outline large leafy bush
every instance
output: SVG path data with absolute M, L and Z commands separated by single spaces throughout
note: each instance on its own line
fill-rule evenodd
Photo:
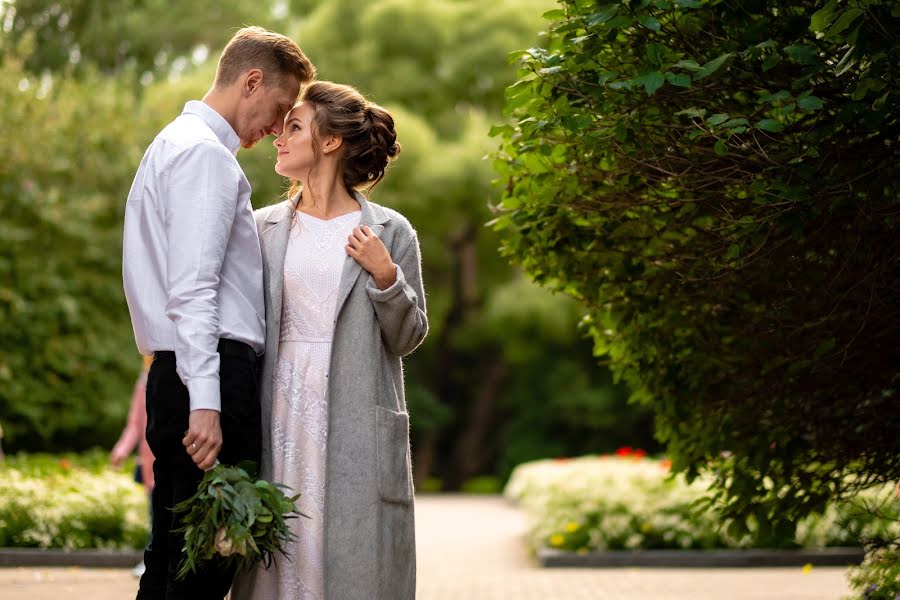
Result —
M 520 52 L 521 79 L 508 89 L 508 112 L 515 122 L 494 129 L 504 142 L 496 163 L 507 187 L 495 225 L 504 234 L 504 252 L 539 282 L 572 295 L 588 306 L 597 355 L 608 356 L 613 369 L 656 414 L 658 436 L 666 442 L 676 468 L 693 476 L 705 468 L 712 473 L 727 514 L 770 523 L 786 536 L 797 519 L 863 487 L 900 478 L 900 413 L 897 409 L 900 356 L 900 325 L 893 307 L 900 292 L 900 235 L 897 165 L 900 160 L 896 66 L 900 61 L 898 5 L 890 2 L 741 2 L 648 0 L 598 3 L 578 0 L 553 11 L 545 45 Z

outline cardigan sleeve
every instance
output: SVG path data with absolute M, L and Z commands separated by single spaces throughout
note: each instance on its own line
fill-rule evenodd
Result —
M 425 298 L 421 274 L 421 257 L 417 238 L 414 234 L 405 247 L 396 257 L 392 257 L 397 267 L 396 280 L 392 285 L 383 290 L 378 290 L 371 275 L 367 282 L 366 291 L 373 304 L 384 342 L 391 353 L 401 357 L 408 355 L 418 347 L 427 335 L 428 327 Z

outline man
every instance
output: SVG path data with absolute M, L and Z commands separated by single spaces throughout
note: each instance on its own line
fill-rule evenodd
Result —
M 184 541 L 170 507 L 194 494 L 205 469 L 212 468 L 218 459 L 229 465 L 244 460 L 259 461 L 261 448 L 260 411 L 256 379 L 256 360 L 264 349 L 264 311 L 261 250 L 250 203 L 250 186 L 235 156 L 239 147 L 249 148 L 269 134 L 280 135 L 285 115 L 295 102 L 301 86 L 314 78 L 315 68 L 296 44 L 287 37 L 254 26 L 239 30 L 222 52 L 213 86 L 201 100 L 186 103 L 183 113 L 157 135 L 141 161 L 126 204 L 123 261 L 124 286 L 139 352 L 155 356 L 147 381 L 147 439 L 155 458 L 151 541 L 145 552 L 146 573 L 141 578 L 137 599 L 222 599 L 231 585 L 235 572 L 216 564 L 182 580 L 175 580 Z

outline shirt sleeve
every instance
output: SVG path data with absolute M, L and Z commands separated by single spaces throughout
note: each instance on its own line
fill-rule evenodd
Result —
M 167 171 L 166 229 L 168 240 L 167 272 L 168 276 L 166 315 L 174 324 L 177 373 L 189 391 L 190 410 L 205 409 L 220 410 L 218 337 L 219 325 L 218 294 L 220 273 L 235 215 L 239 184 L 238 174 L 225 150 L 212 143 L 201 142 L 180 152 L 173 158 Z

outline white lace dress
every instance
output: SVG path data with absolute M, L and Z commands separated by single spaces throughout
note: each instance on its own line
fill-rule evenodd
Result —
M 323 552 L 324 532 L 325 455 L 328 430 L 327 390 L 337 294 L 346 254 L 347 239 L 359 222 L 362 213 L 358 211 L 323 221 L 297 210 L 292 224 L 285 259 L 281 330 L 275 375 L 272 412 L 272 480 L 288 485 L 294 493 L 301 493 L 297 508 L 310 518 L 300 517 L 289 522 L 298 540 L 287 549 L 289 558 L 278 555 L 269 570 L 258 568 L 253 577 L 252 594 L 253 600 L 324 600 Z

